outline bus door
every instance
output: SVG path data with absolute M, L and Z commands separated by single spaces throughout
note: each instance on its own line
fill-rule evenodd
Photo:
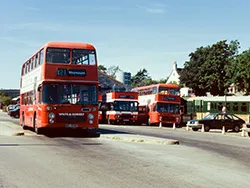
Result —
M 149 110 L 147 106 L 139 106 L 138 109 L 138 123 L 141 124 L 147 124 L 148 118 L 148 116 Z
M 157 111 L 157 104 L 155 103 L 153 103 L 151 107 L 150 114 L 150 124 L 155 123 L 159 123 L 159 113 Z

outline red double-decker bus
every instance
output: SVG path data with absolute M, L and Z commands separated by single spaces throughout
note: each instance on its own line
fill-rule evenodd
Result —
M 91 130 L 92 131 L 98 129 L 98 88 L 98 75 L 96 51 L 93 45 L 73 42 L 49 42 L 43 46 L 22 65 L 20 87 L 20 123 L 23 128 L 30 127 L 34 128 L 35 132 L 38 134 L 45 128 L 62 128 Z
M 180 124 L 180 101 L 179 86 L 172 84 L 156 84 L 154 85 L 144 86 L 132 89 L 132 91 L 136 91 L 139 93 L 139 97 L 138 120 L 139 124 L 155 125 L 159 125 L 160 121 L 163 124 Z
M 112 91 L 114 92 L 110 92 L 103 95 L 103 99 L 102 104 L 99 109 L 102 116 L 102 117 L 99 118 L 100 122 L 106 122 L 109 124 L 135 124 L 137 123 L 138 113 L 138 93 L 136 92 L 122 91 Z

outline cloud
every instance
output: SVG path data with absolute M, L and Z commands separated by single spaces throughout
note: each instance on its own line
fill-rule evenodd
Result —
M 166 12 L 165 7 L 163 4 L 154 4 L 150 6 L 142 6 L 138 5 L 137 7 L 144 10 L 145 11 L 152 14 L 164 14 Z

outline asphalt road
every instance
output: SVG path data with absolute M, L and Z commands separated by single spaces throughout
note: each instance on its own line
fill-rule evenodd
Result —
M 184 146 L 193 147 L 214 153 L 236 160 L 245 165 L 249 166 L 250 162 L 250 137 L 241 137 L 241 133 L 228 132 L 224 135 L 222 135 L 220 130 L 212 130 L 209 132 L 201 133 L 203 132 L 186 131 L 185 128 L 178 128 L 175 130 L 169 127 L 165 127 L 161 128 L 157 127 L 139 126 L 122 126 L 104 125 L 100 125 L 101 129 L 101 132 L 105 133 L 105 131 L 115 131 L 128 133 L 133 134 L 138 134 L 142 135 L 153 136 L 161 138 L 165 138 L 179 140 L 180 144 Z
M 105 188 L 130 187 L 137 188 L 188 187 L 249 187 L 250 171 L 249 165 L 243 164 L 247 161 L 241 162 L 237 156 L 229 155 L 223 155 L 219 152 L 210 149 L 206 150 L 208 144 L 214 144 L 216 138 L 218 141 L 225 141 L 218 146 L 226 153 L 229 145 L 239 147 L 240 143 L 244 143 L 249 146 L 249 139 L 236 136 L 227 136 L 218 134 L 186 132 L 182 130 L 176 130 L 142 127 L 118 127 L 105 125 L 101 125 L 101 131 L 102 135 L 108 134 L 119 135 L 124 132 L 140 133 L 146 135 L 153 134 L 162 137 L 168 137 L 179 138 L 181 145 L 166 145 L 125 142 L 117 140 L 107 139 L 101 136 L 100 138 L 88 138 L 71 135 L 58 135 L 52 138 L 44 135 L 38 136 L 31 132 L 25 136 L 0 136 L 0 187 L 36 188 L 43 187 L 61 187 L 70 188 L 76 187 Z M 8 121 L 11 120 L 0 113 L 0 121 Z M 248 151 L 244 151 L 245 155 L 249 156 Z M 235 151 L 232 146 L 232 152 L 238 151 L 238 147 Z M 201 144 L 194 143 L 199 140 Z M 238 153 L 242 158 L 243 154 Z

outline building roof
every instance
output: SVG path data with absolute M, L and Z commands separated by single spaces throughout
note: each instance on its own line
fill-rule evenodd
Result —
M 125 88 L 127 90 L 129 89 L 128 86 L 123 83 L 119 81 L 99 70 L 98 71 L 98 78 L 100 85 L 101 89 L 104 90 L 112 90 L 115 84 L 116 88 Z

